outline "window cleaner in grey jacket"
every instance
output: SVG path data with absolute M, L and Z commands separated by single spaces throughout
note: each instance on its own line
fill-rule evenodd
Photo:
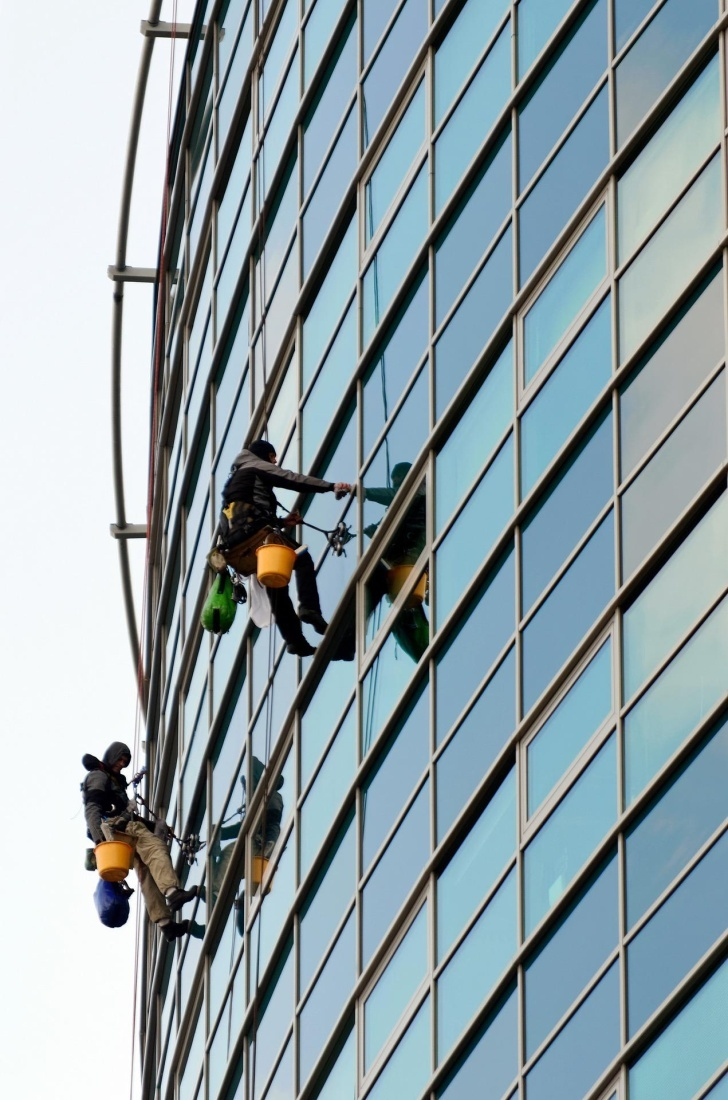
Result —
M 230 550 L 268 525 L 280 523 L 276 518 L 277 500 L 273 491 L 274 487 L 296 489 L 317 493 L 334 492 L 338 500 L 352 491 L 352 485 L 342 482 L 336 483 L 278 468 L 276 464 L 276 450 L 271 442 L 260 438 L 238 454 L 222 493 L 223 509 L 220 518 L 220 529 L 223 549 Z M 306 549 L 297 554 L 294 568 L 299 603 L 297 616 L 287 588 L 266 590 L 278 628 L 286 643 L 288 652 L 300 656 L 311 656 L 315 651 L 302 634 L 301 623 L 310 624 L 319 635 L 325 632 L 327 624 L 322 614 L 313 561 Z M 283 526 L 293 526 L 302 520 L 298 513 L 291 513 L 283 522 Z M 299 545 L 289 538 L 292 547 Z
M 186 934 L 189 929 L 189 921 L 174 923 L 170 916 L 197 895 L 197 886 L 183 891 L 173 867 L 168 847 L 165 841 L 154 833 L 150 826 L 136 814 L 136 803 L 127 796 L 127 782 L 120 772 L 131 762 L 131 751 L 123 742 L 113 742 L 107 749 L 99 766 L 90 768 L 83 782 L 82 792 L 89 838 L 97 845 L 105 839 L 102 827 L 104 823 L 114 830 L 115 839 L 132 841 L 135 848 L 134 867 L 140 882 L 145 904 L 150 920 L 159 926 L 166 939 L 171 941 Z

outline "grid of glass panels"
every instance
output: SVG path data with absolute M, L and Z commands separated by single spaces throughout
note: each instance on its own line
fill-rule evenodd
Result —
M 393 7 L 370 0 L 220 0 L 199 6 L 188 56 L 189 95 L 179 103 L 177 153 L 166 254 L 169 336 L 160 391 L 165 411 L 157 550 L 154 783 L 169 822 L 206 837 L 204 856 L 185 876 L 202 887 L 190 934 L 173 952 L 149 942 L 158 1017 L 146 1054 L 160 1100 L 176 1097 L 471 1097 L 476 1086 L 499 1097 L 658 1096 L 681 1050 L 681 1097 L 722 1095 L 728 1049 L 712 1008 L 725 994 L 725 788 L 728 619 L 724 261 L 725 113 L 716 2 L 407 0 Z M 321 534 L 305 528 L 332 632 L 356 638 L 355 662 L 331 662 L 333 644 L 303 662 L 285 656 L 274 632 L 256 630 L 241 608 L 230 635 L 213 640 L 196 626 L 221 487 L 240 444 L 266 430 L 286 467 L 358 482 L 355 502 L 304 501 L 306 519 L 327 529 L 344 517 L 357 534 L 346 558 L 334 558 Z

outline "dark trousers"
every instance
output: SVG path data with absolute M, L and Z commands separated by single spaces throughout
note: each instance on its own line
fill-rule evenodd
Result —
M 290 645 L 300 639 L 302 632 L 300 623 L 289 594 L 289 586 L 278 589 L 267 589 L 268 595 L 277 626 L 285 642 Z M 299 604 L 309 610 L 320 611 L 320 603 L 313 560 L 307 550 L 297 555 L 294 571 L 298 600 Z

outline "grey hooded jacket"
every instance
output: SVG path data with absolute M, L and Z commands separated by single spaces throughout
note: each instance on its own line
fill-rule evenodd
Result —
M 127 784 L 123 777 L 108 770 L 123 756 L 131 757 L 131 752 L 126 744 L 114 741 L 107 749 L 103 757 L 104 768 L 97 768 L 88 772 L 82 784 L 82 792 L 88 835 L 95 844 L 105 840 L 101 827 L 103 819 L 124 813 L 127 809 L 129 799 L 126 789 Z
M 232 502 L 244 502 L 255 507 L 259 513 L 270 517 L 275 514 L 277 501 L 273 491 L 273 487 L 305 490 L 318 493 L 334 491 L 334 483 L 280 468 L 274 464 L 259 458 L 249 450 L 243 449 L 234 460 L 231 473 L 223 489 L 223 505 L 226 506 Z

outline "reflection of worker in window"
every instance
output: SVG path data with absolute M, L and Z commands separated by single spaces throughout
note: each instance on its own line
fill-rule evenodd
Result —
M 241 777 L 243 796 L 242 804 L 234 816 L 239 818 L 230 824 L 223 823 L 212 846 L 211 855 L 211 870 L 213 901 L 217 898 L 223 878 L 230 862 L 246 811 L 246 787 L 245 778 Z M 252 855 L 270 858 L 280 833 L 284 804 L 280 793 L 285 778 L 279 774 L 274 784 L 274 789 L 268 796 L 261 822 L 252 837 Z M 254 792 L 265 770 L 265 765 L 254 755 L 252 761 L 252 775 L 253 790 Z
M 414 565 L 426 545 L 426 488 L 423 482 L 386 545 L 381 560 L 366 584 L 368 619 L 386 594 L 392 602 L 396 595 L 392 571 L 397 567 Z M 401 609 L 392 631 L 402 649 L 417 662 L 429 643 L 429 624 L 421 602 L 413 593 L 414 605 Z M 395 464 L 391 474 L 391 487 L 364 488 L 365 499 L 384 505 L 387 511 L 394 501 L 411 467 L 411 463 L 402 462 Z M 371 539 L 380 524 L 375 522 L 363 530 Z

